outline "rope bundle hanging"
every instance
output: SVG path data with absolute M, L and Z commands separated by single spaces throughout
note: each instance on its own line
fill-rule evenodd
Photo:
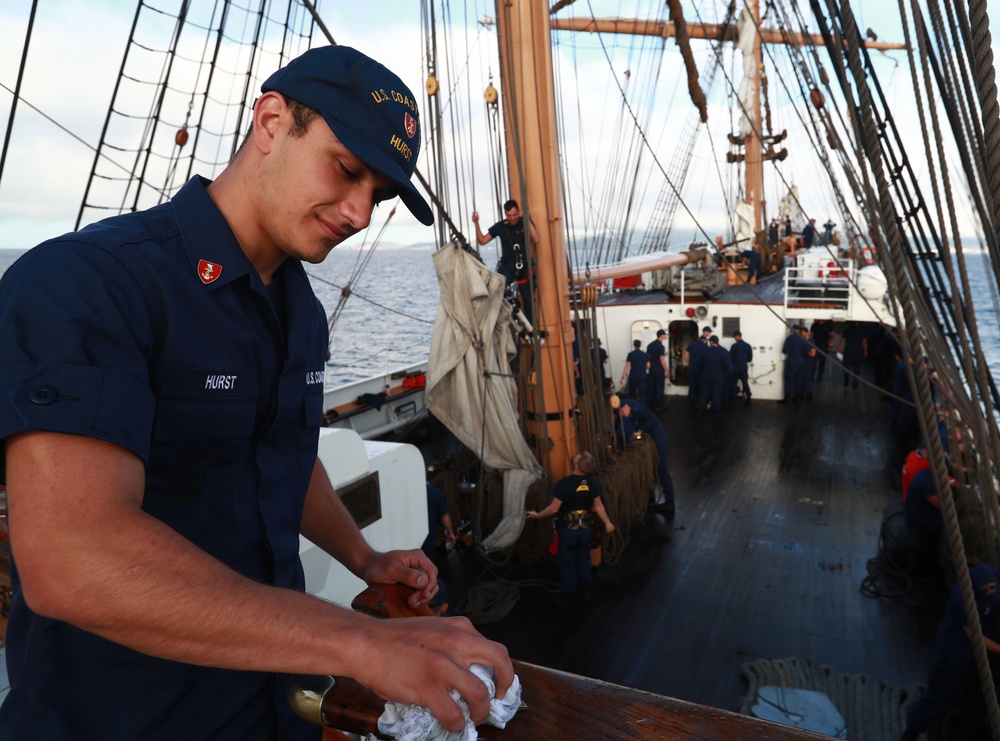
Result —
M 699 85 L 697 68 L 691 48 L 689 35 L 680 0 L 668 0 L 670 11 L 670 18 L 674 26 L 676 40 L 681 52 L 687 73 L 687 78 L 689 94 L 700 115 L 700 119 L 703 124 L 708 121 L 707 102 L 705 94 Z

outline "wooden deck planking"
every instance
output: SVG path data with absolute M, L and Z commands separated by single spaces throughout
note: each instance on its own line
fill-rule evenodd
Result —
M 618 564 L 599 570 L 591 605 L 570 610 L 557 609 L 550 594 L 528 589 L 510 616 L 497 624 L 480 626 L 486 634 L 504 642 L 516 658 L 693 702 L 734 710 L 746 689 L 738 671 L 742 663 L 760 658 L 810 657 L 845 673 L 864 673 L 903 688 L 924 682 L 937 618 L 935 605 L 922 612 L 898 603 L 859 594 L 868 559 L 876 554 L 882 509 L 898 496 L 899 452 L 886 433 L 889 405 L 880 402 L 873 389 L 843 389 L 837 369 L 815 388 L 815 399 L 796 408 L 765 401 L 731 407 L 720 419 L 694 415 L 684 398 L 671 398 L 663 419 L 671 440 L 670 457 L 677 493 L 677 516 L 672 524 L 650 513 Z M 545 563 L 543 573 L 555 581 L 555 565 Z

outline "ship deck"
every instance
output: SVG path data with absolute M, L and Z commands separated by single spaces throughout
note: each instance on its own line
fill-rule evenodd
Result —
M 826 378 L 815 386 L 815 399 L 796 407 L 767 402 L 732 406 L 719 417 L 696 415 L 682 397 L 671 397 L 662 418 L 669 436 L 671 466 L 677 494 L 677 513 L 672 523 L 651 512 L 633 532 L 618 564 L 599 567 L 588 605 L 565 608 L 548 589 L 525 585 L 515 607 L 505 619 L 479 627 L 484 634 L 506 644 L 513 658 L 727 710 L 736 710 L 747 688 L 739 673 L 741 664 L 758 659 L 811 658 L 845 674 L 865 674 L 903 689 L 924 683 L 934 636 L 943 603 L 940 587 L 897 600 L 864 596 L 859 590 L 868 560 L 877 554 L 881 515 L 886 506 L 899 498 L 898 471 L 906 452 L 888 435 L 888 405 L 871 388 L 844 389 L 839 368 Z M 466 560 L 453 552 L 442 574 L 451 580 L 452 604 L 461 605 Z M 544 577 L 552 588 L 559 583 L 553 562 L 503 576 L 514 580 Z M 496 578 L 497 572 L 486 569 L 481 578 Z
M 752 286 L 744 283 L 726 286 L 726 290 L 711 301 L 720 304 L 758 304 L 783 305 L 785 298 L 784 271 L 780 270 L 761 278 L 757 284 Z M 600 294 L 599 305 L 608 306 L 653 303 L 657 304 L 672 303 L 680 303 L 679 296 L 673 301 L 666 299 L 663 290 L 649 291 L 641 289 L 628 289 L 610 293 Z M 698 303 L 704 300 L 700 293 L 688 291 L 685 295 L 686 301 Z

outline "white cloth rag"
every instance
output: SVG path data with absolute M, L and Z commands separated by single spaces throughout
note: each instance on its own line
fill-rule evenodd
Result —
M 378 728 L 381 733 L 392 737 L 398 741 L 476 741 L 478 735 L 471 719 L 468 703 L 453 689 L 450 694 L 462 710 L 466 721 L 465 727 L 459 732 L 450 732 L 436 719 L 426 707 L 387 702 L 383 713 L 378 720 Z M 494 696 L 496 690 L 493 668 L 474 663 L 469 669 L 486 684 L 491 698 L 489 715 L 484 723 L 503 729 L 508 721 L 515 715 L 520 705 L 521 687 L 517 675 L 503 698 L 497 700 Z

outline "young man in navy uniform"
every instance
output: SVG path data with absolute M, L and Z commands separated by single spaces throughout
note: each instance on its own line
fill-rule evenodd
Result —
M 735 385 L 741 383 L 746 406 L 750 405 L 751 393 L 748 380 L 748 368 L 753 358 L 752 346 L 742 339 L 742 332 L 738 330 L 733 333 L 734 343 L 730 346 L 729 351 L 734 373 L 733 386 L 733 394 L 736 390 Z
M 655 411 L 662 407 L 666 379 L 668 371 L 666 356 L 666 331 L 660 328 L 656 333 L 656 338 L 647 345 L 646 353 L 649 363 L 647 398 L 649 407 Z
M 5 439 L 13 588 L 7 653 L 10 693 L 0 711 L 0 739 L 58 738 L 319 739 L 320 729 L 293 717 L 283 695 L 284 673 L 347 675 L 390 699 L 426 706 L 453 732 L 464 726 L 462 712 L 448 694 L 453 689 L 470 702 L 474 721 L 485 719 L 490 699 L 483 683 L 467 670 L 471 662 L 494 666 L 501 693 L 513 682 L 506 649 L 479 636 L 467 620 L 377 621 L 306 595 L 298 553 L 300 532 L 368 582 L 401 582 L 415 588 L 411 604 L 430 602 L 436 591 L 436 568 L 419 550 L 378 553 L 369 547 L 336 494 L 317 455 L 327 340 L 326 318 L 300 263 L 319 263 L 337 245 L 366 226 L 376 203 L 399 196 L 421 222 L 432 224 L 432 212 L 410 182 L 421 142 L 415 97 L 392 72 L 351 48 L 321 47 L 308 51 L 266 80 L 254 107 L 251 130 L 233 161 L 213 183 L 196 176 L 165 205 L 109 219 L 38 246 L 7 271 L 0 286 L 0 438 Z M 73 688 L 55 700 L 52 689 Z
M 633 350 L 628 354 L 622 376 L 623 385 L 627 378 L 629 396 L 636 398 L 644 394 L 648 386 L 648 376 L 651 364 L 650 358 L 641 348 L 641 340 L 637 339 L 633 341 Z
M 525 235 L 525 224 L 517 201 L 510 199 L 503 206 L 506 218 L 490 227 L 487 233 L 482 232 L 479 222 L 479 213 L 474 211 L 471 218 L 476 226 L 478 245 L 483 246 L 499 236 L 501 245 L 501 257 L 498 271 L 506 277 L 508 286 L 514 283 L 518 284 L 521 306 L 527 320 L 533 323 L 533 306 L 530 277 L 532 252 L 529 248 Z M 537 244 L 540 240 L 540 236 L 533 222 L 528 222 L 531 244 Z

